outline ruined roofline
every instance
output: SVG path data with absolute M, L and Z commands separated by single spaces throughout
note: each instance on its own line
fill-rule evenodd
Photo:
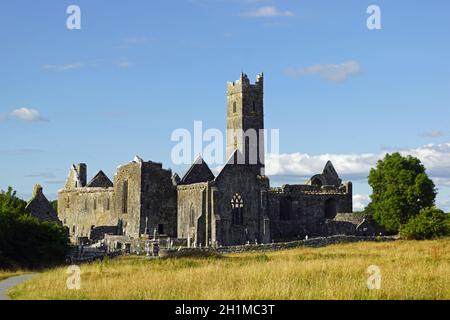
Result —
M 257 74 L 255 83 L 251 85 L 251 83 L 247 75 L 248 74 L 246 74 L 242 72 L 240 77 L 241 78 L 235 81 L 231 81 L 227 82 L 227 87 L 230 89 L 240 88 L 243 86 L 255 86 L 257 85 L 262 86 L 263 82 L 264 76 L 263 72 Z
M 155 162 L 150 160 L 146 161 L 136 155 L 133 160 L 132 160 L 127 163 L 119 165 L 115 169 L 118 170 L 123 167 L 134 164 L 138 164 L 142 167 L 144 165 L 148 165 L 155 166 L 161 169 L 168 171 L 172 171 L 169 167 L 169 169 L 164 168 L 162 162 Z M 117 171 L 116 171 L 115 176 L 117 173 Z
M 177 185 L 177 190 L 191 190 L 200 189 L 200 190 L 204 189 L 208 187 L 212 184 L 212 181 L 208 181 L 206 182 L 200 182 L 189 184 L 181 184 Z
M 68 189 L 62 188 L 64 189 L 59 189 L 57 193 L 89 193 L 108 192 L 114 192 L 114 187 L 102 188 L 104 187 L 77 187 L 79 188 Z
M 316 194 L 347 194 L 349 193 L 346 189 L 351 182 L 349 181 L 337 186 L 319 186 L 304 184 L 287 184 L 280 187 L 271 187 L 268 192 L 277 193 L 293 193 L 298 194 L 298 193 L 307 195 Z

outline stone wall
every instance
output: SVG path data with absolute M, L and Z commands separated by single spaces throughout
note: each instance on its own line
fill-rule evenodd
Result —
M 118 234 L 128 235 L 137 238 L 147 231 L 152 234 L 155 229 L 160 233 L 175 237 L 177 228 L 176 211 L 176 187 L 172 184 L 172 171 L 163 169 L 161 163 L 145 162 L 137 157 L 132 161 L 118 168 L 114 180 L 114 187 L 79 187 L 86 178 L 79 175 L 78 169 L 84 174 L 86 165 L 72 165 L 65 188 L 58 192 L 58 217 L 70 230 L 71 239 L 75 242 L 77 237 L 87 237 L 94 240 L 102 237 L 101 232 L 112 233 L 113 229 Z M 102 180 L 106 181 L 106 175 Z
M 141 205 L 142 211 L 140 219 L 140 227 L 139 234 L 145 234 L 146 229 L 152 235 L 155 229 L 161 235 L 166 235 L 172 237 L 176 237 L 177 233 L 177 194 L 176 187 L 172 181 L 172 171 L 161 168 L 163 164 L 151 162 L 143 162 L 141 174 Z
M 265 192 L 268 188 L 268 180 L 264 177 L 258 175 L 260 167 L 257 165 L 243 165 L 227 164 L 223 169 L 214 182 L 213 186 L 217 189 L 216 196 L 214 200 L 214 212 L 216 216 L 219 215 L 220 221 L 215 227 L 219 229 L 216 233 L 218 242 L 223 245 L 243 244 L 249 241 L 257 240 L 260 242 L 266 242 L 270 241 L 270 229 L 266 207 L 267 201 Z M 243 220 L 242 223 L 233 223 L 233 218 L 232 201 L 238 198 L 241 199 Z
M 69 227 L 71 239 L 74 241 L 76 237 L 89 237 L 92 229 L 101 226 L 117 226 L 118 222 L 118 216 L 115 212 L 114 196 L 114 192 L 113 188 L 90 188 L 84 187 L 75 189 L 61 190 L 58 194 L 58 216 L 65 226 Z
M 123 235 L 139 237 L 141 210 L 141 166 L 142 162 L 138 159 L 137 159 L 129 163 L 118 167 L 116 175 L 114 177 L 114 198 L 116 213 L 119 217 Z
M 207 220 L 206 216 L 209 211 L 206 205 L 208 197 L 209 186 L 208 182 L 178 186 L 178 197 L 177 201 L 178 205 L 177 213 L 178 225 L 178 229 L 177 234 L 179 239 L 187 239 L 190 238 L 191 243 L 203 243 L 205 246 L 205 235 L 201 232 L 207 232 L 206 229 Z
M 318 236 L 328 234 L 324 232 L 325 221 L 335 218 L 338 213 L 352 211 L 352 195 L 351 186 L 345 184 L 337 187 L 331 186 L 293 185 L 287 185 L 280 188 L 274 188 L 269 191 L 269 215 L 271 226 L 271 231 L 272 239 L 276 241 L 289 239 L 304 238 L 306 235 L 311 236 Z
M 359 242 L 385 242 L 394 241 L 398 238 L 383 236 L 378 237 L 372 236 L 368 237 L 347 235 L 336 235 L 328 237 L 319 237 L 306 240 L 302 240 L 267 244 L 231 246 L 215 248 L 181 248 L 177 250 L 173 250 L 168 254 L 177 256 L 177 253 L 192 252 L 215 252 L 227 254 L 228 253 L 255 252 L 274 251 L 291 249 L 301 247 L 322 247 L 337 244 Z

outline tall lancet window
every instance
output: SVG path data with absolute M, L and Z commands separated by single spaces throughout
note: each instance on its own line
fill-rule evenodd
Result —
M 127 180 L 123 182 L 122 197 L 122 213 L 128 213 L 128 182 Z
M 244 211 L 244 202 L 240 194 L 236 193 L 233 197 L 231 201 L 232 215 L 232 224 L 235 225 L 243 225 L 244 223 L 243 213 Z

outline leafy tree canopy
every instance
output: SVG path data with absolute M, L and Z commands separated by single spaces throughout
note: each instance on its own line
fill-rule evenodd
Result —
M 8 189 L 6 192 L 2 190 L 0 193 L 0 213 L 19 214 L 21 214 L 25 212 L 25 208 L 27 204 L 27 202 L 17 197 L 16 192 L 12 187 L 8 187 Z
M 374 219 L 389 231 L 399 231 L 401 225 L 407 223 L 409 219 L 419 214 L 422 209 L 429 207 L 433 207 L 435 203 L 436 189 L 432 180 L 427 176 L 425 168 L 422 164 L 419 159 L 411 156 L 404 157 L 398 153 L 387 154 L 383 160 L 378 161 L 376 168 L 372 169 L 370 172 L 368 181 L 373 190 L 371 197 L 372 202 L 370 208 L 373 212 Z

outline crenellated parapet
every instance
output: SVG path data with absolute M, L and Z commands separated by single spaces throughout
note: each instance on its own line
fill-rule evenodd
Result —
M 245 73 L 241 73 L 241 75 L 239 79 L 233 82 L 227 82 L 227 84 L 228 94 L 232 94 L 241 93 L 246 91 L 249 89 L 255 90 L 259 90 L 262 94 L 264 86 L 264 74 L 262 73 L 258 74 L 256 77 L 255 83 L 253 85 L 250 81 L 248 77 Z

